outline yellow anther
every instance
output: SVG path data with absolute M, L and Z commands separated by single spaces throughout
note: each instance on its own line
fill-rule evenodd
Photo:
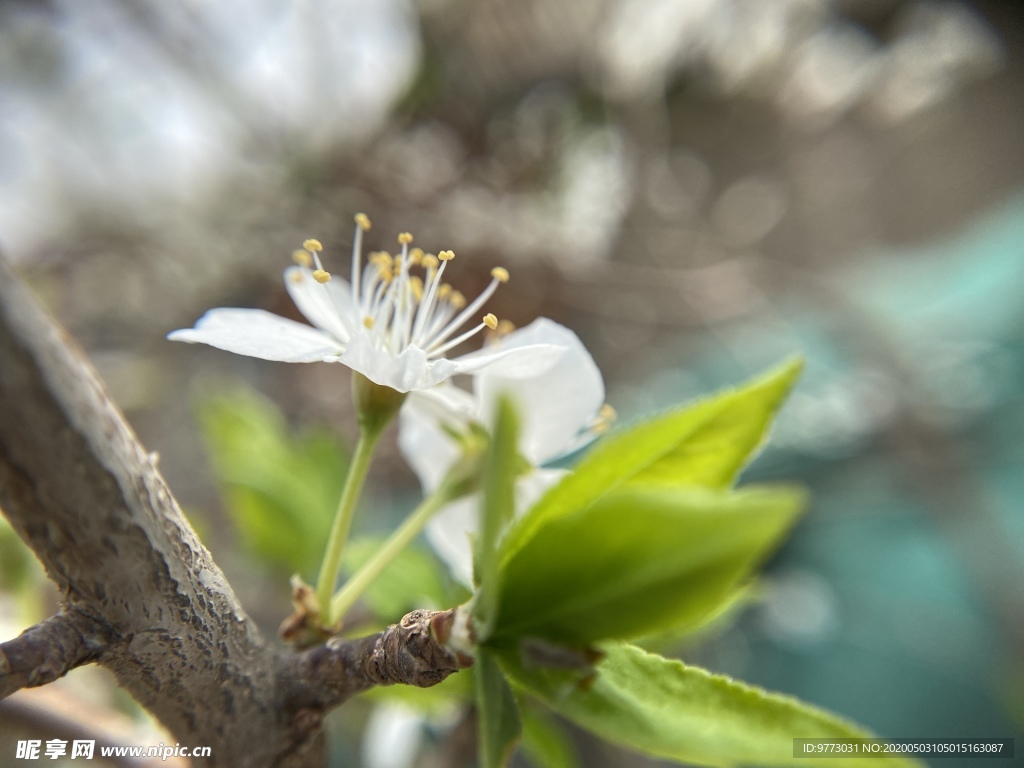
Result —
M 441 251 L 437 254 L 437 258 L 441 261 L 449 261 L 455 258 L 455 253 L 451 250 L 444 250 L 446 251 Z
M 422 249 L 418 247 L 415 247 L 410 250 L 409 255 L 410 260 L 412 265 L 418 265 L 421 263 L 424 253 Z
M 394 276 L 394 273 L 390 266 L 382 264 L 378 270 L 378 274 L 381 280 L 386 283 L 390 283 Z
M 436 294 L 439 300 L 443 300 L 452 294 L 453 290 L 452 286 L 449 284 L 443 284 L 438 287 Z
M 375 322 L 373 318 L 369 316 L 365 316 L 362 321 L 365 328 L 368 329 L 373 329 Z
M 599 435 L 604 434 L 608 432 L 610 428 L 610 421 L 598 421 L 593 425 L 592 429 L 593 433 Z
M 331 277 L 330 273 L 322 269 L 318 269 L 313 272 L 313 276 L 315 280 L 319 283 L 324 284 L 330 281 Z
M 357 213 L 354 218 L 357 225 L 360 229 L 364 231 L 368 231 L 371 227 L 371 223 L 369 217 L 364 213 Z
M 496 329 L 497 336 L 503 336 L 509 334 L 517 328 L 512 321 L 505 319 L 500 320 Z
M 423 267 L 427 269 L 436 268 L 439 263 L 438 258 L 431 254 L 427 254 L 422 257 L 421 263 Z
M 299 249 L 294 251 L 293 252 L 292 257 L 295 262 L 301 266 L 305 267 L 309 267 L 313 264 L 313 260 L 309 252 L 305 250 Z
M 488 328 L 492 330 L 496 329 L 498 325 L 498 319 L 493 313 L 489 313 L 482 318 L 483 324 Z
M 416 301 L 421 301 L 423 297 L 423 282 L 418 276 L 409 276 L 409 283 L 410 289 Z
M 600 407 L 598 418 L 607 422 L 613 422 L 617 417 L 617 413 L 613 407 L 609 404 L 606 403 Z
M 409 244 L 413 241 L 413 237 L 411 233 L 407 232 L 403 232 L 398 235 L 398 242 L 403 245 Z
M 315 239 L 308 239 L 304 241 L 303 246 L 307 251 L 314 252 L 319 252 L 323 250 L 323 247 L 320 241 Z
M 448 299 L 449 303 L 454 309 L 459 310 L 465 307 L 467 302 L 462 293 L 454 290 Z
M 368 258 L 368 262 L 373 265 L 384 268 L 390 268 L 394 261 L 392 256 L 387 251 L 376 251 L 369 254 Z
M 510 277 L 508 270 L 502 267 L 496 267 L 491 270 L 492 277 L 502 283 L 507 283 Z
M 304 273 L 300 271 L 294 271 L 289 274 L 289 280 L 295 283 L 299 283 L 303 281 L 304 277 Z

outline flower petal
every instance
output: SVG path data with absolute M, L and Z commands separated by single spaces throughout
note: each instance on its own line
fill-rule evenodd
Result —
M 194 328 L 175 331 L 166 336 L 171 340 L 206 344 L 227 351 L 268 360 L 287 362 L 318 362 L 329 356 L 338 354 L 341 348 L 338 342 L 327 334 L 304 324 L 257 309 L 218 308 L 209 311 L 198 320 Z
M 468 400 L 471 406 L 476 404 L 472 396 L 453 386 L 442 386 L 427 391 L 411 393 L 400 412 L 398 444 L 404 456 L 421 482 L 425 493 L 430 493 L 439 485 L 452 466 L 457 462 L 461 455 L 458 445 L 440 428 L 440 424 L 463 420 L 458 414 L 458 408 L 448 409 L 437 396 L 438 389 L 452 390 Z M 449 397 L 459 398 L 454 393 L 448 392 Z M 448 397 L 444 398 L 450 402 L 455 402 Z
M 472 537 L 479 529 L 479 514 L 480 494 L 474 494 L 458 500 L 446 506 L 426 526 L 427 539 L 437 553 L 447 563 L 453 578 L 472 588 Z M 565 470 L 549 470 L 537 469 L 517 479 L 515 488 L 516 500 L 516 514 L 521 515 L 530 508 L 547 490 L 569 473 Z
M 506 348 L 500 343 L 456 358 L 451 361 L 456 367 L 456 374 L 475 374 L 485 369 L 501 376 L 520 378 L 538 375 L 554 366 L 562 356 L 565 350 L 561 345 L 544 343 Z
M 298 266 L 290 266 L 284 273 L 286 289 L 299 310 L 314 326 L 328 332 L 342 343 L 347 342 L 352 334 L 351 328 L 357 328 L 357 315 L 350 285 L 344 280 L 334 275 L 328 283 L 321 284 L 314 279 L 312 270 Z
M 428 389 L 449 378 L 455 371 L 454 363 L 445 359 L 428 360 L 424 351 L 414 346 L 407 347 L 397 356 L 376 347 L 367 333 L 361 332 L 353 335 L 339 361 L 359 372 L 375 383 L 389 387 L 399 392 Z
M 472 543 L 470 535 L 478 531 L 478 508 L 482 498 L 478 493 L 457 500 L 446 506 L 427 524 L 425 532 L 428 541 L 438 555 L 448 566 L 453 577 L 461 583 L 472 588 Z
M 579 444 L 578 436 L 591 425 L 604 401 L 605 393 L 603 379 L 592 357 L 577 336 L 569 329 L 545 318 L 540 318 L 528 326 L 507 336 L 497 344 L 500 349 L 530 349 L 542 344 L 555 345 L 564 350 L 560 358 L 544 372 L 530 377 L 510 376 L 504 373 L 501 364 L 486 369 L 477 376 L 475 386 L 480 402 L 480 414 L 485 423 L 493 417 L 496 400 L 503 392 L 509 394 L 519 407 L 521 423 L 519 450 L 533 465 L 539 465 L 562 455 Z

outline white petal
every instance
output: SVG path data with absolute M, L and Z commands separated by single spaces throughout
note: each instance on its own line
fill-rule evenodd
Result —
M 315 326 L 329 333 L 343 343 L 347 342 L 352 334 L 350 329 L 358 327 L 355 307 L 350 286 L 346 281 L 335 276 L 325 284 L 318 283 L 312 276 L 312 270 L 298 266 L 290 266 L 284 273 L 286 289 L 301 313 Z
M 399 704 L 385 704 L 375 707 L 371 713 L 364 730 L 362 753 L 362 763 L 365 768 L 409 768 L 413 765 L 423 737 L 423 731 L 426 721 L 422 714 L 406 706 Z
M 480 494 L 473 494 L 444 507 L 428 524 L 426 530 L 427 539 L 440 557 L 448 564 L 452 577 L 472 589 L 472 537 L 479 529 L 479 507 L 482 498 Z M 569 473 L 565 470 L 549 470 L 537 469 L 517 479 L 515 488 L 517 517 L 525 512 L 552 486 Z
M 453 411 L 439 410 L 439 400 L 436 393 L 439 389 L 456 390 L 473 405 L 472 396 L 454 387 L 443 385 L 432 390 L 411 393 L 400 412 L 398 444 L 404 456 L 421 482 L 425 493 L 429 493 L 437 487 L 461 455 L 459 448 L 449 435 L 442 431 L 440 425 L 451 420 L 457 428 L 465 419 Z M 452 393 L 447 393 L 446 399 L 457 397 Z M 431 396 L 423 397 L 429 392 Z
M 368 334 L 361 332 L 353 336 L 340 358 L 340 362 L 361 373 L 375 383 L 389 387 L 399 392 L 428 389 L 449 378 L 455 371 L 455 365 L 450 361 L 443 359 L 429 361 L 422 349 L 414 346 L 408 347 L 397 356 L 375 347 Z
M 468 587 L 472 587 L 472 547 L 470 535 L 478 530 L 478 510 L 481 498 L 479 494 L 473 494 L 446 505 L 427 525 L 425 533 L 429 542 L 439 556 L 448 565 L 453 578 Z
M 195 328 L 175 331 L 166 337 L 171 340 L 205 344 L 234 353 L 270 360 L 286 362 L 314 362 L 339 353 L 341 345 L 329 335 L 312 327 L 257 309 L 218 308 L 209 311 L 197 321 Z
M 477 376 L 475 388 L 480 401 L 481 415 L 486 422 L 492 419 L 497 397 L 503 393 L 509 394 L 519 407 L 521 423 L 520 451 L 533 465 L 539 465 L 558 457 L 579 444 L 579 434 L 590 426 L 604 401 L 605 393 L 602 377 L 590 354 L 573 331 L 543 317 L 525 328 L 510 334 L 498 343 L 500 350 L 507 348 L 530 349 L 540 343 L 558 345 L 564 352 L 555 364 L 540 374 L 530 377 L 506 376 L 500 366 L 486 369 Z
M 485 369 L 502 376 L 519 378 L 539 375 L 556 364 L 565 351 L 563 347 L 556 344 L 541 343 L 528 346 L 519 346 L 507 348 L 500 343 L 451 360 L 456 365 L 456 374 L 474 374 Z

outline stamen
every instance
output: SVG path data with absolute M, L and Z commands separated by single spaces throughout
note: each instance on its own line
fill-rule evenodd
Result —
M 453 260 L 455 256 L 454 252 L 450 250 L 441 251 L 437 254 L 437 258 L 441 261 L 447 262 Z
M 421 261 L 421 265 L 426 269 L 431 269 L 437 267 L 439 263 L 438 258 L 432 254 L 427 254 L 422 257 Z
M 354 218 L 355 221 L 360 231 L 367 231 L 371 229 L 371 221 L 365 213 L 357 213 Z
M 412 265 L 420 265 L 424 256 L 424 252 L 420 247 L 415 247 L 410 250 L 410 257 Z
M 313 276 L 315 280 L 319 283 L 324 284 L 331 280 L 331 275 L 326 271 L 322 269 L 318 269 L 313 272 Z
M 369 316 L 365 316 L 363 319 L 363 324 L 365 328 L 370 329 L 374 329 L 375 322 L 373 318 Z
M 308 239 L 304 241 L 303 246 L 307 251 L 316 252 L 322 251 L 323 247 L 320 241 L 315 239 Z
M 304 279 L 304 273 L 300 271 L 294 271 L 289 274 L 289 278 L 292 282 L 297 283 L 301 283 Z
M 617 419 L 617 412 L 610 404 L 606 403 L 601 406 L 598 414 L 599 418 L 610 422 Z
M 437 297 L 439 300 L 443 300 L 453 293 L 453 289 L 451 285 L 446 283 L 440 286 L 437 291 Z
M 302 249 L 298 249 L 292 252 L 292 257 L 295 262 L 301 266 L 308 268 L 312 266 L 313 260 L 309 252 Z
M 498 325 L 498 319 L 493 313 L 489 313 L 482 318 L 483 324 L 488 328 L 493 331 L 497 329 Z
M 460 310 L 464 308 L 467 302 L 463 294 L 458 291 L 453 291 L 448 300 L 450 305 L 456 310 Z
M 496 267 L 491 270 L 492 277 L 502 283 L 507 283 L 510 277 L 508 270 L 502 267 Z
M 412 243 L 413 237 L 411 233 L 407 232 L 403 232 L 398 235 L 398 242 L 403 245 L 407 245 Z
M 442 345 L 428 348 L 427 357 L 430 358 L 440 355 L 457 346 L 486 328 L 490 327 L 489 321 L 493 321 L 496 326 L 497 318 L 492 314 L 488 314 L 479 325 Z

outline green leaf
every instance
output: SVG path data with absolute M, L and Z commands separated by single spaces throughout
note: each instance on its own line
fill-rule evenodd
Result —
M 476 686 L 476 699 L 478 714 L 478 741 L 480 764 L 483 768 L 502 768 L 508 764 L 516 748 L 521 732 L 521 726 L 518 707 L 509 684 L 496 659 L 485 649 L 478 649 L 474 673 Z
M 564 728 L 554 721 L 552 717 L 539 711 L 537 707 L 524 707 L 521 712 L 523 721 L 522 744 L 522 751 L 530 762 L 539 768 L 579 768 L 580 762 L 571 738 Z
M 496 419 L 483 472 L 483 498 L 480 534 L 475 540 L 474 555 L 474 579 L 479 588 L 474 603 L 473 614 L 482 636 L 486 636 L 493 621 L 500 577 L 496 552 L 500 536 L 515 515 L 514 484 L 519 463 L 517 451 L 518 435 L 518 419 L 510 400 L 506 396 L 498 400 Z
M 811 761 L 793 757 L 793 738 L 863 738 L 871 735 L 835 715 L 788 696 L 773 693 L 649 653 L 628 644 L 608 644 L 605 657 L 586 684 L 580 684 L 578 676 L 559 669 L 525 668 L 516 651 L 501 652 L 498 660 L 515 685 L 545 702 L 558 712 L 602 738 L 652 756 L 685 763 L 714 766 L 749 765 L 807 765 L 852 768 L 875 765 L 881 768 L 900 768 L 918 763 L 898 758 L 817 758 Z
M 513 555 L 503 568 L 497 615 L 491 634 L 482 636 L 487 643 L 506 647 L 521 637 L 540 638 L 577 647 L 608 638 L 627 638 L 666 629 L 698 624 L 729 603 L 735 590 L 787 530 L 803 507 L 805 494 L 792 488 L 751 488 L 733 492 L 716 492 L 693 488 L 628 488 L 607 496 L 583 510 L 552 520 Z
M 669 486 L 697 486 L 716 489 L 728 488 L 764 439 L 772 419 L 803 367 L 802 360 L 793 360 L 740 388 L 726 391 L 671 411 L 605 438 L 556 486 L 510 529 L 503 542 L 501 553 L 504 563 L 539 530 L 549 522 L 595 502 L 606 494 L 627 483 Z
M 443 569 L 437 558 L 423 548 L 414 545 L 403 550 L 373 582 L 361 598 L 381 621 L 394 622 L 410 611 L 425 605 L 441 606 L 450 605 L 455 598 L 454 590 L 449 589 Z M 369 536 L 349 541 L 343 555 L 342 565 L 344 573 L 351 575 L 375 553 L 386 538 L 382 536 Z
M 347 459 L 338 439 L 325 430 L 313 430 L 297 435 L 291 433 L 283 416 L 275 405 L 250 389 L 237 386 L 201 400 L 197 406 L 202 432 L 227 509 L 246 546 L 265 562 L 277 563 L 289 572 L 307 573 L 318 562 L 329 531 L 343 479 Z

